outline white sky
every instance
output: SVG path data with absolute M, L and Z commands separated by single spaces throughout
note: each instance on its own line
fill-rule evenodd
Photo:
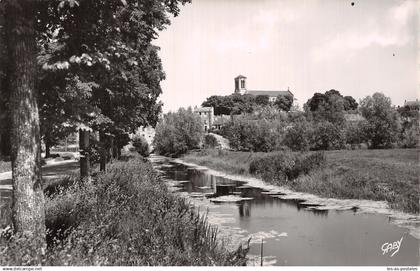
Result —
M 331 89 L 339 90 L 343 95 L 351 95 L 357 100 L 378 91 L 391 97 L 393 104 L 402 105 L 405 99 L 414 100 L 419 97 L 418 48 L 419 1 L 397 0 L 200 0 L 195 0 L 182 8 L 180 13 L 154 43 L 162 48 L 160 53 L 167 79 L 162 82 L 164 112 L 182 107 L 199 105 L 210 95 L 230 95 L 234 89 L 234 77 L 240 74 L 247 76 L 247 88 L 254 90 L 286 90 L 288 86 L 297 99 L 297 103 L 301 106 L 316 92 L 324 92 Z

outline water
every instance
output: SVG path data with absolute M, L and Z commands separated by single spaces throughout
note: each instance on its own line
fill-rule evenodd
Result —
M 263 189 L 246 186 L 245 183 L 211 175 L 202 170 L 195 169 L 166 160 L 153 162 L 161 172 L 163 177 L 176 192 L 187 197 L 202 210 L 208 210 L 208 216 L 209 222 L 215 224 L 219 227 L 221 235 L 230 238 L 232 244 L 238 245 L 241 240 L 246 240 L 251 237 L 250 257 L 259 262 L 260 258 L 261 241 L 263 241 L 264 264 L 282 265 L 419 265 L 419 240 L 408 234 L 407 230 L 390 223 L 389 218 L 384 215 L 360 213 L 356 209 L 348 211 L 328 210 L 317 210 L 305 205 L 298 200 L 285 200 L 272 195 L 268 195 Z M 402 239 L 399 251 L 392 256 L 393 251 L 384 255 L 381 246 L 386 242 L 391 243 Z M 239 199 L 235 202 L 224 202 L 225 199 Z

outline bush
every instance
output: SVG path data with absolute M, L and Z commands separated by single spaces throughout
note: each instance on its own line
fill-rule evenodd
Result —
M 304 153 L 278 152 L 279 153 L 274 153 L 261 157 L 255 158 L 250 164 L 249 169 L 249 173 L 261 176 L 265 181 L 281 185 L 286 185 L 295 179 L 300 175 L 309 173 L 310 171 L 319 167 L 325 162 L 325 157 L 322 152 L 310 153 L 302 154 Z
M 336 150 L 345 148 L 345 135 L 341 129 L 335 124 L 325 121 L 327 122 L 320 122 L 315 125 L 312 135 L 311 140 L 311 150 Z
M 159 154 L 171 156 L 175 157 L 185 153 L 189 150 L 198 148 L 204 134 L 203 126 L 200 117 L 196 114 L 192 112 L 191 108 L 187 109 L 180 108 L 175 114 L 171 112 L 165 115 L 163 119 L 157 124 L 155 137 L 153 142 L 155 149 Z
M 231 148 L 235 150 L 261 152 L 269 152 L 279 148 L 283 137 L 282 126 L 278 121 L 272 121 L 264 119 L 254 119 L 249 116 L 241 116 L 230 122 L 222 128 L 222 135 L 229 140 Z
M 206 134 L 204 138 L 204 147 L 207 148 L 216 148 L 220 146 L 220 145 L 217 140 L 215 136 L 210 134 Z
M 283 144 L 291 149 L 291 150 L 296 151 L 305 151 L 309 150 L 310 145 L 310 141 L 311 129 L 308 122 L 304 121 L 300 122 L 296 122 L 293 126 L 288 128 L 285 133 Z
M 144 157 L 148 157 L 150 153 L 149 145 L 144 137 L 140 135 L 135 135 L 132 140 L 132 144 L 135 149 L 138 153 Z
M 70 187 L 48 198 L 46 202 L 46 223 L 49 233 L 49 247 L 41 259 L 28 258 L 22 241 L 9 237 L 7 244 L 0 243 L 2 254 L 0 264 L 5 265 L 37 264 L 52 265 L 132 265 L 136 266 L 163 265 L 245 265 L 247 250 L 241 248 L 233 252 L 228 251 L 217 239 L 217 230 L 206 222 L 205 216 L 201 216 L 191 207 L 187 201 L 169 192 L 166 185 L 157 175 L 150 164 L 139 159 L 111 164 L 107 173 L 99 173 L 95 179 L 86 179 L 82 182 L 76 182 Z
M 400 147 L 405 148 L 414 148 L 418 145 L 419 141 L 419 137 L 420 135 L 419 131 L 419 127 L 415 124 L 410 127 L 406 129 L 403 130 L 400 136 L 399 145 Z

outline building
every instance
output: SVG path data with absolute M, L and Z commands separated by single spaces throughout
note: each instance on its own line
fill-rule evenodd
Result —
M 196 107 L 198 106 L 194 107 L 194 113 L 195 113 L 200 116 L 201 119 L 204 127 L 204 130 L 207 131 L 212 128 L 212 126 L 214 122 L 214 108 L 212 107 Z
M 256 96 L 261 95 L 267 96 L 269 97 L 269 101 L 272 102 L 276 101 L 277 97 L 280 95 L 285 96 L 289 96 L 293 99 L 294 95 L 293 94 L 289 89 L 287 90 L 248 90 L 246 86 L 246 79 L 248 78 L 242 75 L 238 75 L 234 80 L 235 84 L 235 88 L 234 92 L 235 94 L 250 95 Z
M 420 100 L 419 102 L 417 98 L 415 101 L 406 101 L 405 99 L 404 106 L 404 107 L 408 107 L 410 110 L 414 110 L 419 111 L 420 107 Z

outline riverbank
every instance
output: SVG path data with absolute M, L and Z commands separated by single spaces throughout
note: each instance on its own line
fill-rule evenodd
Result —
M 413 214 L 419 214 L 419 196 L 418 176 L 420 176 L 420 168 L 418 162 L 419 149 L 390 149 L 388 150 L 351 150 L 329 151 L 325 152 L 326 164 L 306 175 L 301 175 L 292 182 L 288 182 L 286 186 L 289 190 L 314 194 L 327 198 L 370 200 L 387 202 L 388 206 L 393 209 Z M 260 153 L 208 150 L 202 150 L 188 153 L 182 157 L 183 161 L 196 164 L 227 173 L 249 177 L 260 177 L 250 174 L 249 167 L 253 160 L 269 156 L 269 153 Z M 281 186 L 286 184 L 265 180 L 268 183 Z
M 188 265 L 244 265 L 246 261 L 246 250 L 229 251 L 217 242 L 217 229 L 209 225 L 205 218 L 192 208 L 187 201 L 170 192 L 166 185 L 156 173 L 150 163 L 143 162 L 141 158 L 134 158 L 126 162 L 117 162 L 110 164 L 106 173 L 99 173 L 94 177 L 80 182 L 76 176 L 67 178 L 66 184 L 54 194 L 46 198 L 46 220 L 48 249 L 41 260 L 43 265 L 133 265 L 137 266 Z M 12 239 L 6 244 L 1 242 L 2 257 L 0 263 L 6 265 L 38 264 L 37 259 L 28 258 L 28 250 L 22 248 L 32 247 L 27 243 L 33 240 Z
M 353 210 L 360 214 L 377 214 L 387 216 L 391 223 L 407 230 L 415 239 L 420 239 L 420 215 L 416 214 L 412 214 L 393 209 L 391 209 L 386 201 L 378 201 L 359 199 L 342 199 L 322 197 L 310 193 L 294 191 L 286 187 L 266 183 L 260 178 L 246 174 L 234 174 L 212 169 L 208 167 L 188 162 L 182 159 L 175 159 L 172 161 L 200 170 L 206 171 L 207 174 L 224 178 L 231 180 L 245 182 L 247 186 L 263 189 L 266 194 L 283 199 L 288 200 L 299 201 L 301 205 L 305 206 L 309 209 L 319 210 L 323 211 L 328 210 L 335 210 L 340 211 L 349 210 Z

